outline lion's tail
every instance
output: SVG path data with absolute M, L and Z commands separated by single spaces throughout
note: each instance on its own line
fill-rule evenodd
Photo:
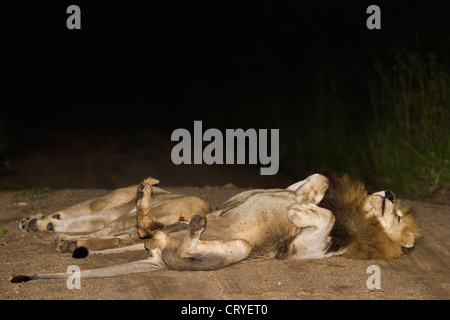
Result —
M 158 270 L 164 268 L 164 266 L 152 263 L 148 258 L 144 260 L 140 260 L 133 262 L 114 266 L 88 270 L 81 271 L 79 274 L 80 278 L 90 278 L 107 277 L 128 274 L 149 272 Z M 48 274 L 26 275 L 21 275 L 13 277 L 10 281 L 13 283 L 27 282 L 27 281 L 39 279 L 61 279 L 68 278 L 75 275 L 69 271 L 68 273 L 54 273 Z

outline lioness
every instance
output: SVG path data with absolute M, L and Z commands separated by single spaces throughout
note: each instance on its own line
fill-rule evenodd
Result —
M 77 248 L 87 248 L 96 250 L 132 244 L 143 241 L 139 239 L 150 237 L 153 231 L 158 229 L 162 226 L 175 224 L 180 221 L 188 221 L 197 213 L 211 213 L 211 205 L 198 197 L 176 194 L 155 186 L 160 181 L 149 176 L 141 185 L 134 185 L 114 190 L 101 197 L 91 199 L 46 216 L 39 213 L 24 219 L 20 223 L 20 228 L 24 231 L 53 231 L 59 233 L 55 238 L 59 243 L 56 250 L 63 253 L 72 252 Z M 142 199 L 143 192 L 141 190 L 144 185 L 151 186 L 151 194 Z M 148 213 L 151 205 L 151 214 Z
M 392 192 L 384 191 L 368 194 L 363 184 L 352 180 L 346 176 L 339 178 L 333 175 L 325 176 L 317 173 L 284 189 L 252 190 L 238 194 L 225 202 L 211 213 L 199 212 L 192 217 L 189 223 L 176 221 L 167 226 L 163 216 L 157 216 L 150 204 L 155 187 L 146 180 L 138 188 L 136 205 L 138 214 L 137 229 L 145 229 L 143 236 L 148 237 L 144 245 L 148 252 L 147 259 L 112 267 L 81 271 L 81 277 L 101 277 L 162 269 L 183 270 L 214 270 L 242 261 L 249 257 L 307 259 L 323 258 L 340 255 L 353 259 L 394 259 L 399 257 L 408 249 L 412 248 L 419 233 L 412 210 L 401 208 Z M 10 281 L 17 282 L 47 278 L 67 278 L 67 273 L 15 277 Z M 140 224 L 145 220 L 145 226 Z

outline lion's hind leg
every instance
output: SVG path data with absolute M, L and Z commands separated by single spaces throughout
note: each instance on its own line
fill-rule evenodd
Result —
M 162 232 L 156 232 L 154 239 L 146 241 L 146 249 L 153 250 L 157 247 L 162 250 L 162 259 L 167 268 L 177 270 L 212 270 L 219 269 L 246 259 L 251 252 L 251 248 L 247 241 L 240 239 L 208 240 L 201 240 L 200 238 L 206 227 L 206 214 L 196 214 L 191 220 L 188 228 L 183 237 L 176 239 L 166 235 Z
M 189 224 L 189 228 L 184 237 L 180 246 L 177 251 L 177 257 L 184 261 L 188 261 L 188 267 L 194 270 L 212 270 L 221 268 L 241 261 L 247 258 L 251 251 L 251 248 L 247 241 L 240 239 L 208 240 L 201 240 L 200 237 L 206 228 L 206 215 L 202 214 L 198 214 L 194 216 Z

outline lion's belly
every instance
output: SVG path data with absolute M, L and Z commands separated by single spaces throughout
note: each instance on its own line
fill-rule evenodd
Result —
M 286 211 L 288 206 L 294 202 L 294 194 L 287 192 L 279 192 L 277 193 L 264 193 L 253 196 L 238 206 L 228 211 L 224 215 L 219 212 L 214 212 L 208 215 L 207 220 L 207 227 L 203 238 L 209 237 L 216 238 L 239 238 L 248 241 L 252 247 L 256 247 L 278 242 L 282 239 L 287 239 L 299 230 L 287 219 Z

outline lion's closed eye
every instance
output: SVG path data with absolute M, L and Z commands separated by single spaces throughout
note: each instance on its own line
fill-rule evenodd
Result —
M 387 199 L 393 203 L 395 202 L 395 195 L 389 190 L 387 190 L 386 192 L 385 190 L 385 194 L 384 198 Z

